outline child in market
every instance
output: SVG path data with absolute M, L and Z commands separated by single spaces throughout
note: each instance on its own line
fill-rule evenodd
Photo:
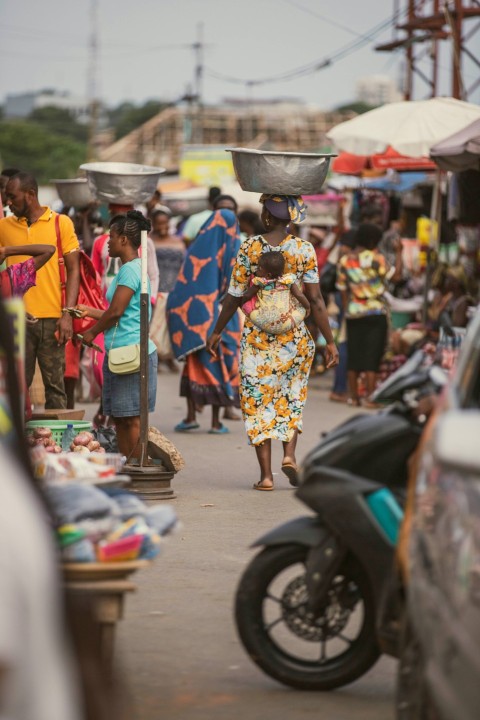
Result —
M 0 265 L 9 257 L 15 256 L 30 255 L 29 259 L 21 262 L 12 264 L 4 270 L 0 272 L 0 294 L 3 298 L 16 297 L 22 297 L 32 287 L 36 285 L 36 272 L 47 263 L 56 251 L 56 247 L 52 245 L 42 244 L 34 244 L 30 245 L 5 247 L 0 247 Z
M 296 283 L 296 275 L 291 273 L 284 275 L 285 265 L 285 260 L 281 252 L 275 251 L 270 251 L 262 254 L 259 260 L 256 275 L 252 278 L 251 285 L 243 297 L 245 301 L 242 307 L 245 314 L 253 324 L 262 330 L 272 334 L 279 334 L 284 333 L 298 326 L 310 312 L 310 306 L 309 302 Z

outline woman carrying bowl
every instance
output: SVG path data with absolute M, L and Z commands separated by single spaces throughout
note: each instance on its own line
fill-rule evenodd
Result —
M 271 462 L 271 439 L 277 439 L 283 442 L 282 470 L 294 487 L 298 483 L 295 451 L 298 435 L 302 430 L 302 415 L 307 393 L 307 384 L 315 349 L 314 342 L 304 323 L 283 334 L 274 335 L 261 330 L 246 318 L 242 337 L 240 371 L 240 397 L 243 416 L 249 441 L 255 448 L 260 468 L 260 480 L 252 486 L 257 490 L 270 491 L 274 486 Z M 320 288 L 316 256 L 312 244 L 291 234 L 289 230 L 290 223 L 298 224 L 306 218 L 305 207 L 301 196 L 262 195 L 260 201 L 263 205 L 261 219 L 266 230 L 264 234 L 250 237 L 242 242 L 232 274 L 230 285 L 219 318 L 207 343 L 207 348 L 214 356 L 221 334 L 227 323 L 243 303 L 243 298 L 257 269 L 260 256 L 266 252 L 281 252 L 285 260 L 285 273 L 294 273 L 310 304 L 312 318 L 326 339 L 326 352 L 327 368 L 338 364 L 338 352 L 334 342 Z

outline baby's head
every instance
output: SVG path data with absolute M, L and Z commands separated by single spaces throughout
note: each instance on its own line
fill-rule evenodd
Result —
M 270 279 L 276 279 L 280 277 L 284 274 L 285 263 L 285 259 L 280 251 L 269 251 L 262 254 L 259 259 L 257 273 L 260 277 L 264 277 Z

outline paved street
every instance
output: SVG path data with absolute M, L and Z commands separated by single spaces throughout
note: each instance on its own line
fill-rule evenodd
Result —
M 185 456 L 187 467 L 173 480 L 177 498 L 173 501 L 183 528 L 166 543 L 163 554 L 150 569 L 137 574 L 138 592 L 127 598 L 125 616 L 117 633 L 117 657 L 134 699 L 137 719 L 202 720 L 228 719 L 275 720 L 281 718 L 327 720 L 392 720 L 395 664 L 391 659 L 381 659 L 368 675 L 346 688 L 332 693 L 306 693 L 288 689 L 270 679 L 253 665 L 237 639 L 232 617 L 233 596 L 238 579 L 252 555 L 249 545 L 257 536 L 283 521 L 305 513 L 307 509 L 297 500 L 283 475 L 276 475 L 276 490 L 271 493 L 254 492 L 251 485 L 258 479 L 254 451 L 248 448 L 242 422 L 230 422 L 231 435 L 208 436 L 209 408 L 200 415 L 202 428 L 194 433 L 179 435 L 172 432 L 173 425 L 184 416 L 184 403 L 178 396 L 178 377 L 160 372 L 157 399 L 157 412 L 150 420 L 174 441 Z M 345 406 L 327 402 L 330 378 L 312 378 L 305 416 L 305 431 L 299 443 L 299 459 L 314 445 L 322 431 L 331 428 L 352 412 Z M 281 448 L 277 445 L 275 457 L 279 468 Z

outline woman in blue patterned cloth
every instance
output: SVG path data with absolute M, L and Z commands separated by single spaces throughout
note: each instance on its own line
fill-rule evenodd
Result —
M 218 318 L 221 305 L 227 292 L 233 267 L 240 243 L 239 227 L 235 214 L 231 210 L 223 209 L 213 213 L 207 220 L 188 249 L 183 265 L 174 288 L 169 294 L 167 305 L 167 317 L 173 350 L 178 360 L 186 360 L 179 394 L 187 399 L 187 417 L 175 426 L 176 432 L 189 432 L 199 427 L 196 417 L 197 408 L 212 405 L 212 419 L 209 433 L 217 435 L 229 433 L 228 428 L 219 421 L 220 407 L 238 407 L 238 359 L 240 339 L 240 323 L 238 314 L 233 314 L 219 341 L 218 356 L 214 359 L 206 349 L 207 338 Z
M 314 342 L 304 323 L 282 334 L 274 335 L 258 329 L 247 317 L 242 337 L 240 369 L 240 393 L 241 407 L 249 440 L 255 448 L 260 468 L 260 480 L 252 486 L 257 490 L 270 491 L 274 486 L 271 462 L 271 439 L 277 439 L 283 442 L 282 470 L 294 487 L 298 483 L 296 457 L 295 453 L 298 435 L 302 430 L 302 415 L 307 393 L 308 378 L 314 354 Z M 338 364 L 338 352 L 334 342 L 320 288 L 316 256 L 312 244 L 289 233 L 290 222 L 299 223 L 305 219 L 305 207 L 301 197 L 263 195 L 260 200 L 263 205 L 261 218 L 267 233 L 247 238 L 242 242 L 232 274 L 230 286 L 219 318 L 207 344 L 208 351 L 215 355 L 223 329 L 243 303 L 251 278 L 257 271 L 260 258 L 264 252 L 281 252 L 285 260 L 285 272 L 296 274 L 298 286 L 304 285 L 304 293 L 310 304 L 312 318 L 326 339 L 326 351 L 327 367 Z

